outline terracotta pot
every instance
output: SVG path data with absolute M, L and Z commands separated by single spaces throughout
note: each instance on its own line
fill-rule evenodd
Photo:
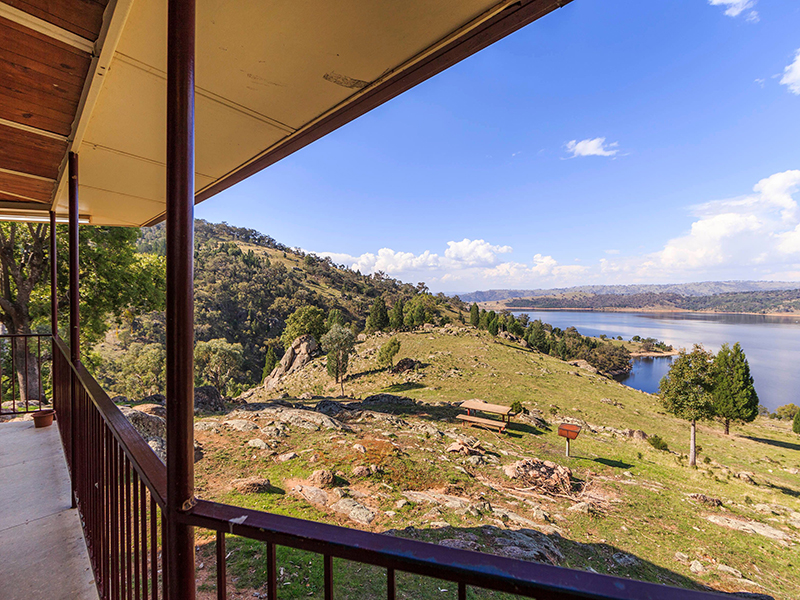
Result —
M 55 411 L 52 409 L 45 409 L 33 412 L 33 417 L 35 428 L 41 428 L 50 426 L 53 422 L 55 414 Z

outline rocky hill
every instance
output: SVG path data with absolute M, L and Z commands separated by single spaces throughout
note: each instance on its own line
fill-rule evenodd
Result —
M 404 369 L 379 368 L 377 355 L 390 336 L 373 335 L 358 343 L 344 386 L 348 397 L 341 399 L 320 355 L 270 388 L 254 387 L 220 412 L 198 415 L 195 430 L 204 455 L 196 465 L 199 496 L 255 508 L 507 556 L 691 588 L 710 589 L 783 599 L 800 597 L 800 460 L 800 441 L 786 423 L 762 418 L 725 436 L 719 424 L 701 423 L 697 441 L 702 447 L 698 469 L 687 467 L 688 424 L 664 414 L 655 397 L 626 387 L 600 375 L 470 327 L 450 325 L 397 334 Z M 459 424 L 460 402 L 471 397 L 509 406 L 517 400 L 525 411 L 514 417 L 506 434 Z M 234 538 L 229 541 L 229 568 L 240 593 L 249 596 L 263 586 L 263 554 L 258 544 Z M 313 560 L 301 552 L 285 551 L 278 561 L 287 568 L 280 581 L 287 598 L 321 597 L 321 572 L 312 564 L 309 571 L 292 567 Z M 364 597 L 381 596 L 382 573 L 342 562 L 335 577 Z M 439 581 L 410 577 L 402 587 L 410 598 L 441 598 Z M 568 459 L 556 425 L 566 422 L 583 426 Z M 212 540 L 199 539 L 199 561 L 212 559 Z M 476 593 L 475 598 L 498 596 Z

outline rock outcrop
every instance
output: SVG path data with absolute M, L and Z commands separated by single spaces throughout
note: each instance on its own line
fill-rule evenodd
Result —
M 307 365 L 319 353 L 319 345 L 312 335 L 306 334 L 297 338 L 286 352 L 280 362 L 265 380 L 264 384 L 265 390 L 272 390 L 276 388 L 282 377 L 298 370 Z

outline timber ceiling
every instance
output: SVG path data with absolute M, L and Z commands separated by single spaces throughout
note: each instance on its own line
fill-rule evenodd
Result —
M 312 142 L 499 39 L 563 5 L 570 0 L 278 0 L 197 0 L 196 101 L 196 201 L 204 200 Z M 166 183 L 166 0 L 0 0 L 0 215 L 46 215 L 49 210 L 66 213 L 66 155 L 71 150 L 80 156 L 80 212 L 96 224 L 141 226 L 163 219 Z

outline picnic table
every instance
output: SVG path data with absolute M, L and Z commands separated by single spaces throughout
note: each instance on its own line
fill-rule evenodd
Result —
M 476 425 L 480 425 L 497 429 L 500 432 L 504 432 L 510 420 L 511 414 L 511 408 L 507 406 L 488 403 L 478 399 L 473 399 L 462 402 L 461 407 L 467 410 L 467 415 L 456 415 L 464 424 Z M 475 412 L 479 412 L 496 414 L 501 416 L 501 421 L 479 417 L 473 414 Z

